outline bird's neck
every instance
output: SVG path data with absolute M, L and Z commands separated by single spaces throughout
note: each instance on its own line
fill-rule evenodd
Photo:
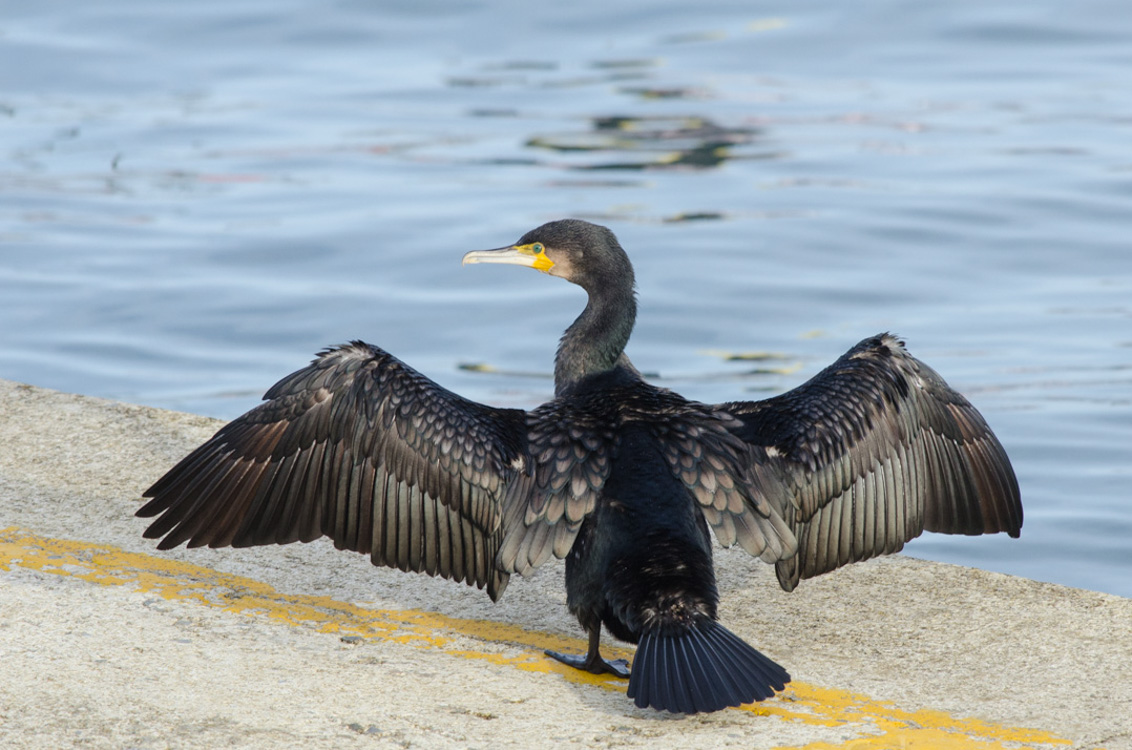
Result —
M 614 296 L 605 295 L 597 296 L 592 294 L 584 311 L 566 331 L 560 342 L 555 363 L 555 385 L 556 395 L 561 396 L 584 377 L 613 369 L 619 362 L 632 331 L 636 314 L 636 303 L 631 286 L 621 294 Z

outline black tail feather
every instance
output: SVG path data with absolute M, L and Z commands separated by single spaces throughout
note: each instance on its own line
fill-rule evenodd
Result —
M 653 631 L 641 636 L 634 661 L 627 693 L 638 706 L 689 714 L 714 711 L 766 699 L 784 688 L 791 678 L 783 668 L 744 642 L 717 622 L 705 618 L 683 633 L 666 635 Z

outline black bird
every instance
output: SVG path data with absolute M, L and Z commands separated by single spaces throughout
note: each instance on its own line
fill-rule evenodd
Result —
M 497 601 L 513 572 L 525 574 L 554 556 L 565 559 L 568 605 L 590 637 L 586 656 L 549 655 L 578 668 L 630 677 L 628 693 L 638 706 L 685 713 L 713 711 L 770 697 L 790 680 L 786 671 L 719 624 L 709 525 L 719 541 L 774 564 L 782 588 L 853 562 L 896 551 L 925 530 L 961 534 L 1021 533 L 1022 511 L 1017 481 L 1003 448 L 974 407 L 888 333 L 865 339 L 806 384 L 761 402 L 697 403 L 645 382 L 624 353 L 636 316 L 633 269 L 612 231 L 581 220 L 561 220 L 534 229 L 508 248 L 468 253 L 463 262 L 524 265 L 578 284 L 589 293 L 588 305 L 562 337 L 555 361 L 555 399 L 529 412 L 481 405 L 449 392 L 377 347 L 360 342 L 325 350 L 311 364 L 272 386 L 263 403 L 225 426 L 150 487 L 139 517 L 161 516 L 144 531 L 160 548 L 281 544 L 330 536 L 337 547 L 369 554 L 373 563 L 475 584 Z M 598 652 L 602 624 L 616 639 L 639 644 L 630 676 L 625 661 L 607 662 Z

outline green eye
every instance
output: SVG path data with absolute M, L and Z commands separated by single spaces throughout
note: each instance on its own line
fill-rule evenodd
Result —
M 534 243 L 532 246 L 532 250 L 536 253 L 542 253 L 544 250 L 544 246 L 540 243 Z

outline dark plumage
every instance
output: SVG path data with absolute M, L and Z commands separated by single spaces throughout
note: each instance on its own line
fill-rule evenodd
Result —
M 636 314 L 632 265 L 610 230 L 586 222 L 567 219 L 542 225 L 505 249 L 468 253 L 463 261 L 522 264 L 576 283 L 589 293 L 589 304 L 562 337 L 555 365 L 555 399 L 531 411 L 492 408 L 456 396 L 376 347 L 359 342 L 329 350 L 267 391 L 264 403 L 228 424 L 153 485 L 138 516 L 161 516 L 144 532 L 164 550 L 178 545 L 243 546 L 332 538 L 337 547 L 369 554 L 373 563 L 473 583 L 498 600 L 513 573 L 527 573 L 553 556 L 565 558 L 568 605 L 590 637 L 586 656 L 550 655 L 578 668 L 629 676 L 625 662 L 608 663 L 599 654 L 601 625 L 623 641 L 639 643 L 627 692 L 639 706 L 690 714 L 766 699 L 791 679 L 784 670 L 719 624 L 709 525 L 718 540 L 775 564 L 782 588 L 855 561 L 897 551 L 924 530 L 970 534 L 1021 532 L 1022 512 L 1017 482 L 1005 452 L 975 408 L 887 333 L 864 340 L 806 384 L 762 402 L 699 404 L 645 382 L 624 354 Z

